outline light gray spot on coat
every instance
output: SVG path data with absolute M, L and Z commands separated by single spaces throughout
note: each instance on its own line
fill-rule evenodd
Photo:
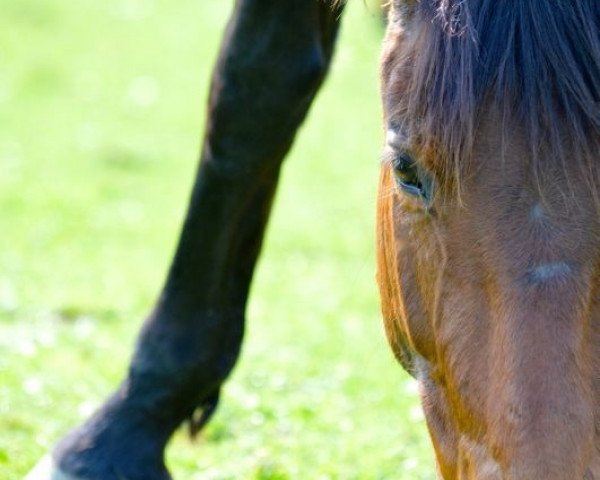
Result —
M 543 264 L 528 270 L 527 277 L 529 283 L 536 284 L 544 283 L 550 280 L 557 279 L 563 279 L 569 276 L 572 272 L 571 266 L 565 262 L 553 262 L 551 263 Z
M 530 218 L 533 220 L 540 220 L 544 218 L 545 217 L 545 213 L 544 209 L 540 203 L 538 203 L 531 209 L 530 214 Z

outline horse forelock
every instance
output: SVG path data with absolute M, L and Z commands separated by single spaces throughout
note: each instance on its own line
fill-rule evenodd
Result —
M 594 159 L 600 150 L 600 4 L 595 0 L 584 0 L 565 2 L 538 0 L 422 0 L 413 4 L 412 21 L 405 27 L 409 46 L 406 52 L 399 52 L 398 67 L 402 71 L 401 92 L 389 90 L 387 102 L 410 136 L 419 144 L 439 153 L 440 169 L 446 180 L 459 186 L 461 177 L 472 153 L 479 116 L 490 103 L 499 108 L 506 122 L 518 122 L 524 129 L 530 146 L 533 172 L 540 173 L 549 157 L 561 161 L 566 170 L 578 166 L 586 168 L 592 185 L 597 186 Z M 396 9 L 407 4 L 399 0 Z

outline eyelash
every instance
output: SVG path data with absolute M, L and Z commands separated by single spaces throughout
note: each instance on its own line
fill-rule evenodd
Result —
M 401 190 L 407 194 L 420 199 L 429 208 L 432 198 L 432 187 L 433 183 L 431 177 L 423 168 L 419 166 L 413 155 L 408 151 L 404 150 L 398 151 L 390 149 L 385 149 L 387 150 L 384 154 L 384 163 L 388 163 L 394 174 L 396 183 Z
M 420 189 L 423 187 L 419 176 L 418 168 L 414 159 L 408 152 L 402 152 L 393 159 L 391 165 L 395 174 L 397 181 L 403 185 Z

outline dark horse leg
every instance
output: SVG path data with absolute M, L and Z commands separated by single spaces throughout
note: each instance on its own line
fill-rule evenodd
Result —
M 206 132 L 200 165 L 181 239 L 162 294 L 141 332 L 126 379 L 95 415 L 61 441 L 54 451 L 53 458 L 60 472 L 55 478 L 118 480 L 170 478 L 163 461 L 164 448 L 172 433 L 185 420 L 189 418 L 193 429 L 200 429 L 216 407 L 221 386 L 233 367 L 239 354 L 244 328 L 244 314 L 250 281 L 261 245 L 282 160 L 290 148 L 296 132 L 328 70 L 342 9 L 322 0 L 238 0 L 227 29 L 212 81 Z

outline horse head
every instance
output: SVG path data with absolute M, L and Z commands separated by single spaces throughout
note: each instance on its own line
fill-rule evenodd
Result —
M 600 13 L 594 0 L 554 4 L 539 0 L 498 2 L 490 0 L 393 1 L 382 60 L 382 93 L 387 134 L 383 158 L 378 211 L 378 278 L 387 335 L 398 359 L 419 381 L 422 401 L 441 476 L 446 479 L 600 479 L 599 435 L 600 417 L 600 314 L 599 296 L 600 254 L 599 190 L 600 114 Z

